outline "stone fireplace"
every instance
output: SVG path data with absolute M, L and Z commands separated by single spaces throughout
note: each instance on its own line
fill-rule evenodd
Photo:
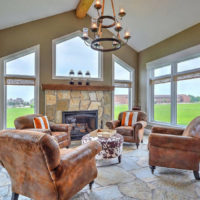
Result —
M 74 140 L 78 140 L 82 138 L 85 135 L 98 128 L 98 110 L 89 110 L 85 111 L 64 111 L 62 114 L 62 123 L 71 124 L 72 128 L 71 133 L 71 139 Z
M 68 90 L 46 89 L 45 87 L 45 113 L 48 117 L 49 121 L 52 121 L 56 123 L 62 123 L 62 113 L 66 111 L 86 111 L 97 110 L 98 112 L 98 127 L 99 129 L 102 125 L 104 129 L 105 127 L 106 122 L 112 119 L 112 91 L 86 91 Z

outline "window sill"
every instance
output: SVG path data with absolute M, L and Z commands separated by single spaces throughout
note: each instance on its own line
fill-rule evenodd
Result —
M 148 125 L 153 126 L 160 126 L 164 127 L 177 128 L 182 128 L 184 129 L 188 126 L 182 125 L 178 125 L 165 123 L 153 121 L 149 122 L 148 121 Z
M 97 78 L 85 78 L 71 77 L 57 76 L 53 76 L 52 79 L 57 80 L 68 80 L 69 81 L 73 78 L 74 81 L 87 81 L 85 80 L 94 81 L 104 81 L 103 77 Z

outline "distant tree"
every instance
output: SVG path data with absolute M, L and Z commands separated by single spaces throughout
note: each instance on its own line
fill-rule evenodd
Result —
M 196 96 L 190 95 L 189 94 L 191 102 L 200 102 L 200 96 Z

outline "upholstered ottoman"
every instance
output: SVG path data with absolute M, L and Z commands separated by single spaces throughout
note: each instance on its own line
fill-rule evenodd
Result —
M 105 159 L 118 158 L 118 162 L 120 163 L 121 161 L 121 157 L 123 149 L 123 140 L 124 142 L 123 136 L 122 136 L 119 134 L 114 134 L 110 137 L 96 136 L 92 136 L 89 134 L 88 134 L 82 137 L 82 144 L 92 141 L 97 141 L 101 144 L 102 148 L 102 151 L 98 154 L 96 155 L 96 159 L 98 160 Z

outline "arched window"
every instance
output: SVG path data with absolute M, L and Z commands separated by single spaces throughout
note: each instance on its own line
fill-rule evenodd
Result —
M 101 53 L 92 49 L 91 49 L 90 45 L 86 43 L 81 39 L 81 35 L 82 35 L 80 31 L 71 34 L 57 39 L 53 40 L 53 78 L 56 79 L 65 79 L 69 78 L 69 73 L 72 69 L 75 73 L 74 77 L 77 77 L 78 71 L 82 71 L 83 75 L 83 79 L 85 78 L 85 74 L 88 70 L 89 71 L 91 75 L 91 79 L 100 80 L 102 79 L 101 55 Z

